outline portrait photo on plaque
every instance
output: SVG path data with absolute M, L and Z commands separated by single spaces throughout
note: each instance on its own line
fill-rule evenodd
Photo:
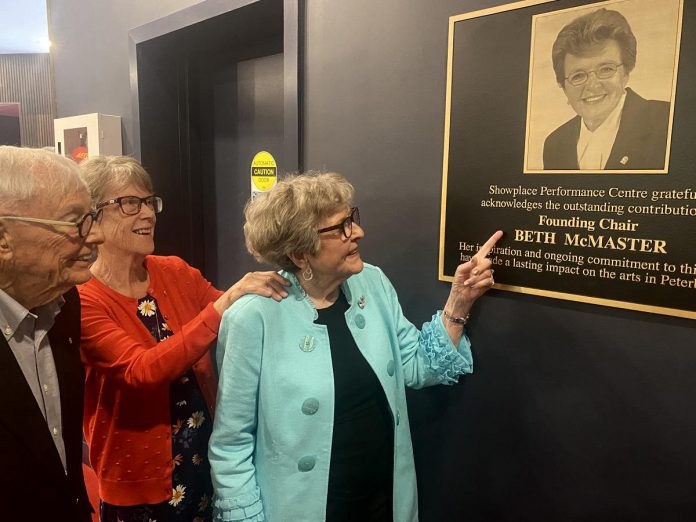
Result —
M 524 170 L 524 174 L 631 174 L 668 174 L 668 166 L 681 34 L 681 0 L 613 0 L 539 14 L 532 17 Z

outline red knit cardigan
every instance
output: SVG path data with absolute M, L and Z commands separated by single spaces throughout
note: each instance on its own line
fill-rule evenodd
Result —
M 209 347 L 216 338 L 221 318 L 211 304 L 222 294 L 196 270 L 177 257 L 148 256 L 145 263 L 150 279 L 149 294 L 156 299 L 164 319 L 175 334 L 158 344 L 136 314 L 138 300 L 117 293 L 94 278 L 79 287 L 82 305 L 82 333 L 81 350 L 86 369 L 84 422 L 83 429 L 89 448 L 90 462 L 98 477 L 100 496 L 105 502 L 115 505 L 155 504 L 170 499 L 172 494 L 172 473 L 171 424 L 169 404 L 169 384 L 192 366 L 211 417 L 214 413 L 217 380 Z

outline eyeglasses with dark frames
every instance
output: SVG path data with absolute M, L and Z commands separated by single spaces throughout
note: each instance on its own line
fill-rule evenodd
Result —
M 0 216 L 1 219 L 43 224 L 54 226 L 73 226 L 77 228 L 79 237 L 83 239 L 88 236 L 94 223 L 100 223 L 103 213 L 103 209 L 97 209 L 89 212 L 76 222 L 53 220 L 20 216 Z
M 145 204 L 156 214 L 161 212 L 163 207 L 163 201 L 161 197 L 154 195 L 144 197 L 130 196 L 124 196 L 97 203 L 97 209 L 101 209 L 109 205 L 118 204 L 121 211 L 126 215 L 137 215 L 141 210 L 143 203 Z
M 352 236 L 353 227 L 353 223 L 360 225 L 360 216 L 358 207 L 352 207 L 350 215 L 347 217 L 339 224 L 327 227 L 317 230 L 317 233 L 322 233 L 340 229 L 347 240 Z
M 622 63 L 616 64 L 612 62 L 601 64 L 595 69 L 589 70 L 590 71 L 580 70 L 576 71 L 564 79 L 574 86 L 581 86 L 587 82 L 591 73 L 595 74 L 597 79 L 604 80 L 612 78 L 616 73 L 619 67 L 624 65 Z

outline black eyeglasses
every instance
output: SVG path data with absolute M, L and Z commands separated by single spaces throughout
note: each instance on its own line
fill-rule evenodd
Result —
M 161 212 L 163 207 L 163 201 L 161 197 L 153 195 L 141 198 L 136 196 L 124 196 L 97 203 L 97 209 L 101 209 L 106 206 L 114 204 L 118 204 L 122 212 L 126 215 L 137 215 L 141 210 L 143 202 L 156 214 Z
M 358 207 L 352 207 L 350 215 L 344 219 L 341 223 L 328 227 L 317 230 L 317 233 L 322 233 L 330 231 L 335 230 L 341 229 L 346 239 L 350 238 L 352 235 L 353 227 L 353 223 L 360 225 L 360 217 Z
M 584 84 L 588 81 L 590 73 L 594 73 L 597 79 L 603 80 L 612 78 L 616 73 L 619 67 L 623 65 L 622 63 L 616 64 L 612 62 L 600 64 L 597 68 L 589 71 L 581 70 L 576 71 L 564 79 L 574 86 L 579 86 Z
M 100 223 L 103 213 L 103 209 L 98 209 L 89 212 L 76 222 L 52 220 L 37 218 L 18 216 L 0 216 L 0 219 L 19 221 L 34 223 L 45 224 L 53 226 L 72 226 L 76 227 L 80 238 L 86 238 L 89 234 L 95 222 Z

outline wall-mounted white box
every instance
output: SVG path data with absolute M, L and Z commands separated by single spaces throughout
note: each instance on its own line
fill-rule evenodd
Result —
M 66 157 L 71 158 L 78 162 L 89 157 L 101 155 L 122 155 L 121 117 L 97 113 L 93 113 L 75 116 L 54 119 L 55 147 L 56 152 Z

